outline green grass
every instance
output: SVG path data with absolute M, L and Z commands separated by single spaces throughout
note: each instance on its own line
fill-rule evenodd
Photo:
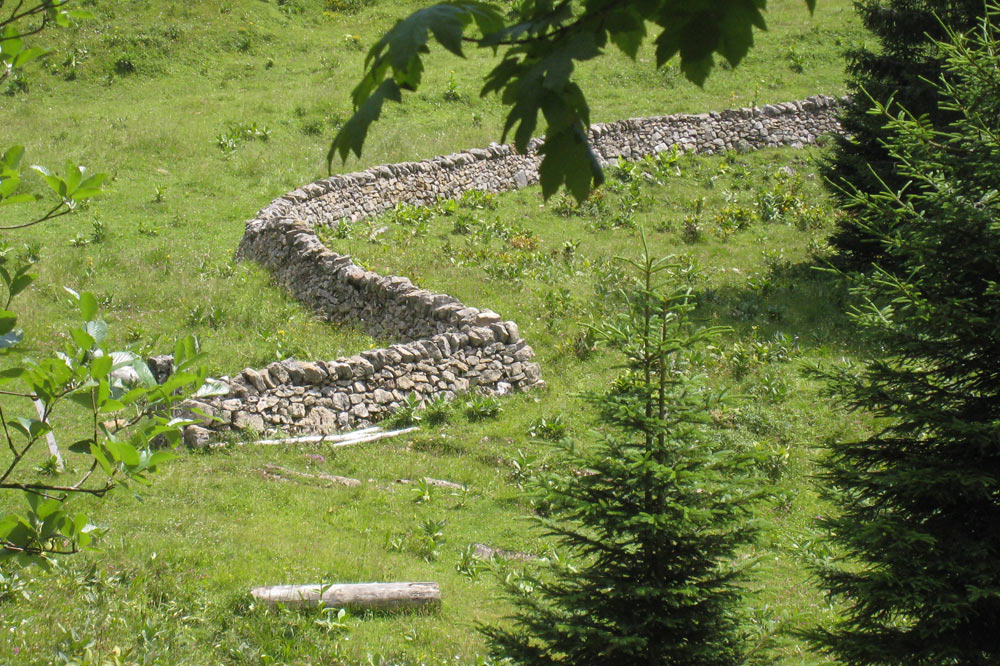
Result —
M 766 450 L 778 495 L 762 517 L 766 532 L 754 555 L 760 559 L 746 624 L 757 642 L 756 664 L 825 664 L 790 632 L 826 618 L 830 612 L 805 566 L 828 555 L 817 543 L 812 521 L 825 510 L 811 478 L 819 445 L 867 427 L 864 418 L 835 411 L 800 370 L 805 362 L 833 362 L 858 354 L 842 318 L 843 289 L 812 267 L 834 216 L 815 176 L 816 150 L 783 150 L 729 157 L 683 158 L 656 176 L 664 184 L 631 186 L 614 172 L 603 202 L 578 211 L 560 198 L 543 205 L 537 187 L 496 198 L 489 208 L 443 209 L 422 229 L 390 215 L 388 232 L 369 243 L 363 222 L 327 242 L 377 271 L 402 275 L 513 319 L 539 355 L 548 389 L 503 400 L 499 418 L 471 422 L 458 406 L 445 426 L 424 426 L 418 435 L 340 450 L 239 447 L 183 457 L 159 473 L 150 488 L 83 505 L 107 531 L 99 551 L 66 559 L 64 571 L 23 577 L 27 601 L 0 584 L 0 664 L 36 664 L 119 658 L 121 663 L 366 663 L 473 663 L 485 651 L 473 623 L 497 621 L 511 609 L 499 594 L 502 571 L 483 570 L 474 580 L 455 569 L 470 542 L 542 554 L 552 547 L 530 530 L 531 498 L 519 484 L 516 460 L 540 470 L 555 458 L 554 446 L 528 434 L 539 419 L 563 418 L 569 434 L 585 445 L 594 421 L 579 392 L 607 386 L 617 358 L 591 347 L 584 324 L 611 311 L 622 271 L 611 259 L 637 255 L 639 224 L 657 253 L 685 256 L 703 321 L 730 325 L 734 331 L 712 357 L 713 378 L 748 398 L 718 419 L 735 446 Z M 27 74 L 28 92 L 0 98 L 0 146 L 25 143 L 28 162 L 58 167 L 65 156 L 113 174 L 109 193 L 72 216 L 5 239 L 14 255 L 37 243 L 39 281 L 17 302 L 31 355 L 60 347 L 60 334 L 71 315 L 62 286 L 98 292 L 117 343 L 161 354 L 175 336 L 192 332 L 201 337 L 214 373 L 230 373 L 280 357 L 331 358 L 380 343 L 351 329 L 320 322 L 271 283 L 265 270 L 231 261 L 246 219 L 274 197 L 326 174 L 324 157 L 331 135 L 349 113 L 346 91 L 360 71 L 361 54 L 350 34 L 367 43 L 417 3 L 376 4 L 353 15 L 323 15 L 323 3 L 129 2 L 93 1 L 99 19 L 70 32 L 49 31 L 41 39 L 59 50 Z M 773 2 L 770 24 L 742 68 L 716 71 L 703 90 L 682 82 L 674 71 L 655 72 L 645 50 L 634 65 L 616 53 L 588 64 L 580 73 L 598 122 L 643 115 L 702 111 L 843 92 L 841 50 L 863 38 L 847 2 L 822 2 L 812 18 L 800 3 Z M 501 106 L 475 96 L 487 59 L 476 54 L 460 62 L 433 55 L 424 91 L 389 112 L 372 136 L 365 158 L 344 168 L 417 159 L 488 143 L 499 136 Z M 246 590 L 259 584 L 436 579 L 445 599 L 438 614 L 353 616 L 342 631 L 307 613 L 267 613 L 251 606 Z M 269 463 L 364 480 L 359 489 L 265 480 L 259 470 Z M 468 484 L 468 496 L 436 490 L 430 503 L 417 503 L 411 487 L 394 481 L 425 476 Z M 420 524 L 444 519 L 444 543 L 431 561 L 419 545 Z M 233 150 L 219 148 L 218 139 L 240 123 L 269 129 L 269 138 L 237 140 Z M 781 219 L 764 223 L 761 214 L 783 200 L 794 207 Z M 56 432 L 61 443 L 72 442 L 72 417 Z M 446 100 L 452 68 L 459 101 Z M 20 499 L 4 496 L 0 510 Z M 105 237 L 93 241 L 98 220 Z

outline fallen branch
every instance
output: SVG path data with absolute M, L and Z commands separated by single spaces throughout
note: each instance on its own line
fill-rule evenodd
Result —
M 427 485 L 466 491 L 466 486 L 457 483 L 444 480 L 435 479 L 428 477 L 423 477 L 423 480 Z M 408 479 L 397 479 L 395 483 L 402 484 L 407 484 L 416 483 L 418 482 Z
M 490 559 L 495 556 L 502 559 L 527 561 L 540 559 L 539 557 L 531 554 L 518 551 L 511 551 L 493 547 L 480 543 L 473 543 L 474 550 L 473 555 L 478 558 L 483 559 Z
M 383 431 L 379 426 L 372 426 L 362 429 L 347 433 L 281 438 L 277 438 L 257 440 L 251 443 L 257 444 L 270 445 L 302 443 L 314 443 L 339 442 L 352 439 L 374 433 Z
M 276 465 L 270 464 L 266 464 L 264 467 L 265 474 L 269 476 L 293 476 L 303 478 L 330 482 L 351 487 L 361 486 L 361 481 L 357 479 L 340 476 L 330 475 L 322 473 L 314 474 L 293 470 Z
M 370 583 L 325 585 L 289 585 L 258 587 L 251 590 L 252 596 L 270 606 L 281 604 L 290 608 L 297 608 L 322 605 L 326 607 L 389 610 L 432 608 L 440 605 L 440 591 L 437 582 L 404 582 L 400 583 Z
M 416 426 L 393 431 L 383 431 L 379 428 L 371 428 L 351 433 L 355 437 L 349 438 L 344 435 L 334 436 L 311 436 L 292 438 L 260 440 L 255 441 L 250 444 L 271 445 L 296 444 L 307 444 L 312 443 L 327 444 L 333 447 L 347 446 L 389 438 L 412 432 L 418 429 Z

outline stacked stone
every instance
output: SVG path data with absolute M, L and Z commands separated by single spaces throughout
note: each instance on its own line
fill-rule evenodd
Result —
M 335 253 L 326 248 L 307 223 L 281 217 L 251 222 L 237 256 L 255 260 L 271 270 L 279 283 L 283 284 L 301 301 L 329 320 L 354 322 L 375 338 L 413 340 L 443 333 L 498 324 L 501 318 L 494 312 L 468 307 L 452 296 L 420 289 L 405 277 L 383 276 L 356 266 L 349 256 Z M 512 328 L 514 322 L 504 322 Z
M 458 330 L 326 362 L 280 361 L 258 370 L 248 368 L 234 378 L 223 377 L 221 381 L 229 386 L 229 394 L 204 401 L 187 401 L 181 408 L 200 423 L 186 429 L 185 438 L 190 446 L 202 446 L 214 437 L 212 431 L 251 429 L 260 433 L 276 429 L 291 433 L 324 433 L 369 425 L 396 410 L 410 394 L 422 403 L 442 395 L 447 401 L 471 390 L 498 395 L 543 385 L 538 364 L 531 361 L 535 353 L 519 336 L 515 323 L 496 320 L 484 326 L 464 325 Z
M 493 143 L 487 148 L 470 150 L 420 161 L 378 166 L 360 172 L 334 176 L 306 185 L 273 202 L 257 215 L 258 220 L 276 217 L 292 217 L 314 225 L 332 225 L 341 220 L 354 221 L 384 212 L 401 203 L 415 205 L 432 204 L 441 199 L 454 198 L 469 190 L 499 192 L 522 188 L 538 181 L 540 138 L 530 140 L 526 155 L 520 155 L 512 146 Z M 681 151 L 705 154 L 784 146 L 799 147 L 814 143 L 819 136 L 842 131 L 836 116 L 840 101 L 835 98 L 821 95 L 798 101 L 702 114 L 665 116 L 633 119 L 594 125 L 590 132 L 590 139 L 599 160 L 605 165 L 614 163 L 619 157 L 631 160 L 677 148 Z
M 273 201 L 249 222 L 236 256 L 265 264 L 296 297 L 327 319 L 355 323 L 376 338 L 403 340 L 399 344 L 328 362 L 281 361 L 261 370 L 247 369 L 234 379 L 224 378 L 231 388 L 229 396 L 187 405 L 190 414 L 202 413 L 210 417 L 189 428 L 186 437 L 193 446 L 205 443 L 213 430 L 250 428 L 257 431 L 322 432 L 367 425 L 396 409 L 410 394 L 423 401 L 442 395 L 449 400 L 470 389 L 500 394 L 544 385 L 532 350 L 520 337 L 516 325 L 493 312 L 467 307 L 452 296 L 420 289 L 405 277 L 381 276 L 324 247 L 312 228 L 375 215 L 402 203 L 428 204 L 472 190 L 496 192 L 526 187 L 538 180 L 540 138 L 530 140 L 526 155 L 520 155 L 510 146 L 496 144 L 427 160 L 374 167 L 363 172 L 334 176 L 307 185 Z M 620 157 L 634 159 L 672 149 L 703 154 L 779 146 L 802 147 L 822 135 L 842 131 L 835 116 L 839 100 L 819 95 L 806 100 L 716 113 L 633 119 L 592 126 L 591 140 L 599 159 L 607 165 Z
M 614 162 L 619 156 L 631 160 L 672 149 L 674 145 L 682 152 L 692 152 L 709 155 L 733 150 L 743 152 L 754 149 L 784 146 L 799 148 L 812 143 L 820 136 L 842 131 L 835 113 L 840 103 L 833 97 L 817 96 L 806 100 L 768 105 L 761 108 L 730 110 L 705 114 L 677 115 L 627 120 L 592 127 L 591 138 L 596 151 L 604 163 Z

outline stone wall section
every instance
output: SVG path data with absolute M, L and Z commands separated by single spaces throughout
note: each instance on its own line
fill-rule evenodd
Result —
M 469 190 L 499 192 L 522 188 L 537 182 L 540 157 L 536 152 L 542 141 L 536 138 L 529 142 L 527 154 L 520 156 L 512 146 L 493 143 L 486 149 L 474 149 L 420 161 L 377 166 L 361 172 L 331 176 L 300 188 L 276 200 L 259 212 L 257 221 L 280 217 L 296 218 L 312 225 L 332 225 L 341 220 L 354 221 L 385 212 L 400 203 L 415 205 L 433 204 L 440 199 L 454 198 Z M 842 132 L 837 116 L 840 101 L 829 96 L 816 96 L 804 100 L 764 106 L 690 115 L 681 114 L 625 120 L 591 126 L 590 141 L 603 165 L 614 164 L 619 157 L 630 160 L 672 149 L 708 155 L 734 150 L 741 151 L 783 146 L 798 147 L 813 143 L 821 135 Z M 256 232 L 252 220 L 247 229 L 248 238 Z
M 222 379 L 230 388 L 230 395 L 187 405 L 202 422 L 187 429 L 186 442 L 198 447 L 213 438 L 212 431 L 240 430 L 324 433 L 367 425 L 388 415 L 411 395 L 422 401 L 441 396 L 449 400 L 469 390 L 500 394 L 544 386 L 532 349 L 520 337 L 517 325 L 493 312 L 465 306 L 454 297 L 421 289 L 404 277 L 382 276 L 355 265 L 350 257 L 333 252 L 317 238 L 313 227 L 376 215 L 400 204 L 429 204 L 473 190 L 498 192 L 521 188 L 538 181 L 540 139 L 533 139 L 525 156 L 508 146 L 497 144 L 421 161 L 379 166 L 357 173 L 338 175 L 309 184 L 271 202 L 248 223 L 236 257 L 261 262 L 299 299 L 328 320 L 354 323 L 376 338 L 399 340 L 397 344 L 330 361 L 281 361 L 262 369 L 246 369 L 238 377 Z M 591 142 L 602 163 L 611 165 L 620 157 L 631 160 L 673 149 L 704 154 L 782 146 L 800 147 L 814 142 L 819 136 L 842 131 L 836 117 L 839 100 L 818 95 L 805 100 L 749 109 L 625 120 L 591 127 Z

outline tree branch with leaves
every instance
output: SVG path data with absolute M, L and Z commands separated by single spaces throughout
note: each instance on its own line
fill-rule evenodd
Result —
M 174 371 L 162 384 L 158 384 L 145 361 L 130 351 L 111 351 L 107 346 L 108 326 L 99 316 L 96 296 L 67 289 L 83 323 L 69 329 L 68 341 L 60 352 L 38 359 L 16 357 L 12 352 L 25 339 L 10 304 L 35 282 L 31 260 L 9 265 L 5 256 L 0 254 L 0 278 L 6 291 L 0 311 L 0 441 L 0 492 L 19 492 L 28 506 L 0 517 L 0 562 L 13 559 L 22 564 L 49 564 L 51 557 L 76 553 L 90 544 L 97 529 L 83 513 L 72 511 L 70 497 L 84 495 L 103 497 L 113 491 L 148 482 L 148 476 L 175 456 L 169 449 L 179 444 L 186 420 L 172 417 L 173 407 L 191 395 L 203 396 L 217 393 L 221 386 L 211 381 L 197 365 L 201 357 L 196 339 L 189 336 L 178 342 L 174 350 Z M 90 16 L 88 12 L 67 9 L 70 0 L 49 0 L 28 4 L 22 0 L 9 9 L 0 1 L 0 80 L 47 50 L 26 45 L 22 37 L 37 33 L 51 23 L 62 25 Z M 35 164 L 29 168 L 43 179 L 55 199 L 50 209 L 13 224 L 0 224 L 0 231 L 21 230 L 76 211 L 80 202 L 101 194 L 106 173 L 89 173 L 85 167 L 68 162 L 63 176 Z M 88 427 L 69 448 L 74 461 L 83 461 L 82 468 L 70 482 L 50 480 L 28 466 L 29 461 L 38 461 L 37 444 L 52 433 L 55 414 L 74 408 L 86 410 Z M 0 213 L 6 213 L 13 205 L 35 203 L 40 196 L 20 191 L 23 145 L 7 149 L 0 158 Z
M 351 94 L 355 112 L 334 138 L 327 157 L 330 164 L 337 155 L 345 161 L 351 152 L 360 157 L 370 126 L 380 117 L 386 101 L 402 102 L 402 92 L 418 90 L 424 69 L 423 59 L 432 39 L 458 57 L 465 58 L 464 46 L 492 50 L 501 60 L 486 76 L 480 95 L 496 94 L 508 108 L 502 141 L 513 131 L 514 147 L 523 154 L 536 131 L 540 114 L 546 121 L 546 135 L 541 147 L 540 181 L 545 198 L 564 186 L 580 201 L 604 181 L 601 166 L 589 143 L 590 110 L 583 90 L 572 78 L 576 64 L 602 55 L 610 43 L 634 60 L 647 36 L 648 21 L 662 29 L 654 38 L 656 68 L 679 56 L 681 69 L 687 79 L 701 86 L 713 67 L 715 53 L 736 67 L 754 43 L 754 29 L 765 30 L 765 0 L 701 0 L 683 3 L 672 0 L 596 0 L 574 1 L 525 0 L 510 14 L 506 7 L 475 1 L 442 2 L 419 10 L 399 22 L 367 52 L 364 75 Z M 811 12 L 815 0 L 805 0 Z

